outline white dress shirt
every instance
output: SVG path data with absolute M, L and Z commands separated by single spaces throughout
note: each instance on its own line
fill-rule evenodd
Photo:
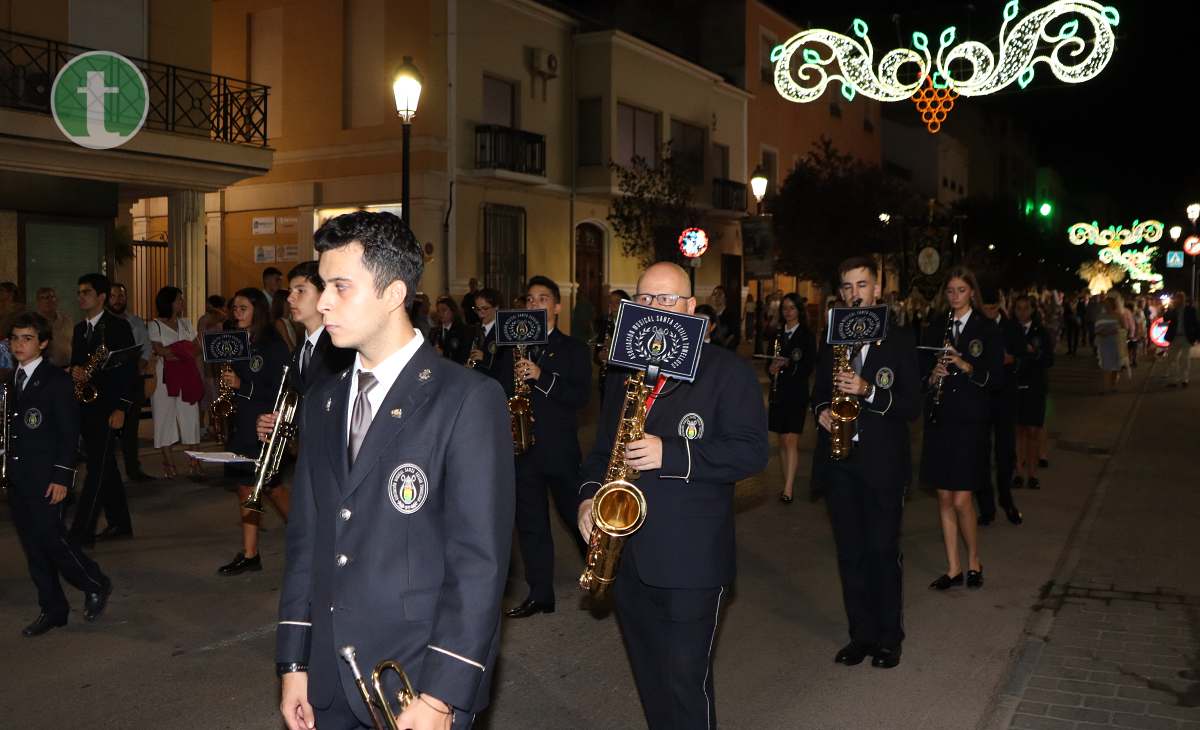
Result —
M 377 384 L 369 392 L 367 397 L 372 409 L 371 420 L 377 415 L 388 393 L 396 380 L 425 341 L 419 330 L 414 330 L 414 336 L 408 343 L 388 357 L 374 368 L 366 371 L 376 376 Z M 356 354 L 351 377 L 347 409 L 346 442 L 349 443 L 350 428 L 353 417 L 353 410 L 358 391 L 358 373 L 366 369 L 361 365 L 361 354 Z

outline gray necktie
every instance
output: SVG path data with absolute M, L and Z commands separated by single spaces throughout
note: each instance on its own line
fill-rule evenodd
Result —
M 375 376 L 369 372 L 362 371 L 358 372 L 358 393 L 354 403 L 350 428 L 350 435 L 348 448 L 349 464 L 353 465 L 371 424 L 373 414 L 371 405 L 368 399 L 368 394 L 377 383 Z
M 863 355 L 863 348 L 859 347 L 856 351 L 851 363 L 852 368 L 856 374 L 861 374 L 864 356 Z
M 311 357 L 313 350 L 313 344 L 311 340 L 307 340 L 304 346 L 300 364 L 300 372 L 302 375 L 307 374 Z
M 17 374 L 15 379 L 16 389 L 16 393 L 19 397 L 23 391 L 23 388 L 27 378 L 26 371 L 22 368 L 17 371 Z

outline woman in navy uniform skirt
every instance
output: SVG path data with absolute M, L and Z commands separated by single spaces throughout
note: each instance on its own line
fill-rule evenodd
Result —
M 251 340 L 251 360 L 232 363 L 232 370 L 222 373 L 222 382 L 235 389 L 234 402 L 236 410 L 229 420 L 226 449 L 245 457 L 257 459 L 261 448 L 256 429 L 257 417 L 272 411 L 282 376 L 282 368 L 290 361 L 290 353 L 286 344 L 271 324 L 269 305 L 261 290 L 246 287 L 233 296 L 230 308 L 233 328 L 250 331 Z M 244 548 L 233 561 L 219 568 L 218 573 L 227 576 L 236 575 L 249 570 L 261 570 L 261 561 L 257 549 L 257 539 L 261 513 L 241 509 Z M 226 474 L 241 479 L 238 490 L 239 505 L 249 496 L 254 472 L 253 464 L 242 463 L 226 465 Z M 279 487 L 267 493 L 268 498 L 286 521 L 289 504 L 287 487 Z
M 1022 331 L 1024 347 L 1016 356 L 1017 401 L 1016 405 L 1017 461 L 1020 473 L 1017 477 L 1017 484 L 1026 485 L 1031 489 L 1040 489 L 1040 484 L 1036 475 L 1046 411 L 1047 387 L 1047 368 L 1053 364 L 1053 341 L 1045 328 L 1034 317 L 1033 302 L 1029 296 L 1023 295 L 1015 300 L 1014 309 L 1015 318 Z
M 779 501 L 789 505 L 793 500 L 793 484 L 799 464 L 799 437 L 806 421 L 809 396 L 809 379 L 815 360 L 815 344 L 813 335 L 806 325 L 799 298 L 794 292 L 783 296 L 780 309 L 785 324 L 776 336 L 780 354 L 768 364 L 768 373 L 772 378 L 768 416 L 769 431 L 778 434 L 784 478 L 784 486 Z
M 950 316 L 935 320 L 925 333 L 924 345 L 939 348 L 949 339 L 950 347 L 945 353 L 923 350 L 925 383 L 928 393 L 920 475 L 924 483 L 937 489 L 941 522 L 946 552 L 948 569 L 929 586 L 942 591 L 964 583 L 958 546 L 960 536 L 968 549 L 966 583 L 969 588 L 980 588 L 983 583 L 983 569 L 979 555 L 977 520 L 972 494 L 990 479 L 987 443 L 990 412 L 990 391 L 1002 382 L 1004 346 L 1000 329 L 975 308 L 979 290 L 974 274 L 964 267 L 955 267 L 948 273 L 944 290 Z M 935 394 L 940 388 L 940 403 L 935 403 Z

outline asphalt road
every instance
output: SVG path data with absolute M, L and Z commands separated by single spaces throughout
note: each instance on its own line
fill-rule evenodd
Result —
M 776 458 L 764 474 L 737 485 L 739 573 L 717 637 L 715 679 L 719 721 L 726 728 L 972 728 L 986 726 L 1041 590 L 1055 570 L 1093 492 L 1092 487 L 1137 397 L 1140 378 L 1117 396 L 1094 396 L 1098 377 L 1091 357 L 1061 358 L 1053 376 L 1050 428 L 1053 448 L 1041 491 L 1016 493 L 1027 522 L 1017 528 L 1002 520 L 983 531 L 982 554 L 987 583 L 981 591 L 929 592 L 925 586 L 945 569 L 934 496 L 918 489 L 910 495 L 904 525 L 906 639 L 902 665 L 895 670 L 836 666 L 831 657 L 846 639 L 831 533 L 823 503 L 782 505 L 775 499 L 781 482 Z M 136 539 L 98 546 L 94 554 L 116 584 L 109 610 L 97 624 L 84 624 L 77 595 L 70 626 L 31 641 L 18 633 L 37 613 L 35 596 L 7 510 L 0 510 L 0 728 L 278 728 L 278 685 L 273 672 L 273 634 L 284 547 L 281 522 L 269 512 L 262 544 L 264 572 L 224 579 L 214 572 L 238 550 L 240 539 L 235 497 L 214 478 L 206 483 L 161 480 L 130 488 Z M 491 708 L 476 725 L 483 728 L 564 729 L 645 727 L 615 620 L 585 609 L 575 586 L 581 563 L 556 525 L 558 612 L 506 623 Z M 515 555 L 505 606 L 522 600 L 526 591 Z M 811 434 L 805 436 L 798 496 L 806 493 Z M 1184 408 L 1181 402 L 1162 398 L 1160 408 Z M 147 456 L 146 469 L 157 472 L 156 458 Z M 580 438 L 590 447 L 590 428 Z

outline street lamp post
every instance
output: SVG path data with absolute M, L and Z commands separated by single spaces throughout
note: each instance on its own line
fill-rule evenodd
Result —
M 397 113 L 403 124 L 402 149 L 402 184 L 401 217 L 406 224 L 410 224 L 410 156 L 411 124 L 416 112 L 422 88 L 422 76 L 413 64 L 411 56 L 404 56 L 402 65 L 394 77 L 393 90 Z
M 1197 233 L 1197 220 L 1200 219 L 1200 203 L 1192 203 L 1187 208 L 1187 215 L 1192 225 L 1193 234 Z M 1191 304 L 1195 307 L 1196 297 L 1196 255 L 1191 256 L 1193 263 L 1191 277 Z
M 768 184 L 768 180 L 761 164 L 755 168 L 750 181 L 751 190 L 756 202 L 756 215 L 762 216 L 762 202 L 765 196 Z

